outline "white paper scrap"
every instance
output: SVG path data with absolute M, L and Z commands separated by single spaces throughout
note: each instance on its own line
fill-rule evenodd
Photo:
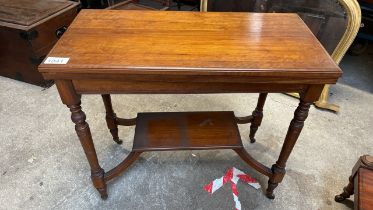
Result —
M 70 58 L 62 57 L 47 57 L 47 58 L 44 62 L 44 64 L 67 64 Z

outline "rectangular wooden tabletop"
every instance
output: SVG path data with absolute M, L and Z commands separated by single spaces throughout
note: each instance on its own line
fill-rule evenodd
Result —
M 150 78 L 154 81 L 158 78 L 182 77 L 188 79 L 212 78 L 224 82 L 244 82 L 248 81 L 262 83 L 272 82 L 281 83 L 331 84 L 336 82 L 342 72 L 297 14 L 285 13 L 224 13 L 216 12 L 206 13 L 200 12 L 144 11 L 96 10 L 82 10 L 70 27 L 48 55 L 50 57 L 70 58 L 66 64 L 41 64 L 39 69 L 46 79 L 73 79 L 80 78 L 118 79 Z

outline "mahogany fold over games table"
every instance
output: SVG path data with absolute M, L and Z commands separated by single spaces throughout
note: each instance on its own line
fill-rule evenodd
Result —
M 71 110 L 71 118 L 91 168 L 91 176 L 93 183 L 103 199 L 107 198 L 106 183 L 128 168 L 139 156 L 142 152 L 151 151 L 210 149 L 232 149 L 250 166 L 269 178 L 266 194 L 267 198 L 274 198 L 273 191 L 284 178 L 286 163 L 301 131 L 311 104 L 318 99 L 325 84 L 334 84 L 341 75 L 341 71 L 297 14 L 217 13 L 152 11 L 82 10 L 67 31 L 54 47 L 39 69 L 45 79 L 55 80 L 62 102 Z M 236 117 L 233 112 L 195 112 L 161 113 L 139 113 L 135 119 L 124 119 L 116 116 L 111 103 L 110 94 L 140 94 L 259 93 L 258 104 L 252 115 L 245 117 Z M 263 107 L 268 93 L 283 93 L 296 92 L 300 94 L 300 102 L 288 129 L 278 160 L 269 168 L 253 158 L 243 147 L 238 129 L 237 124 L 250 123 L 250 141 L 255 142 L 254 135 L 261 123 Z M 106 122 L 114 140 L 120 144 L 117 125 L 136 126 L 132 152 L 119 165 L 106 172 L 100 167 L 89 127 L 81 107 L 81 94 L 101 94 L 106 108 Z

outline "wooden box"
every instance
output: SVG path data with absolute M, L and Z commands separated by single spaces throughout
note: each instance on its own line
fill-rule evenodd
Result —
M 43 79 L 37 68 L 47 54 L 75 17 L 77 14 L 78 3 L 64 0 L 0 0 L 0 75 L 40 86 L 47 86 L 48 82 Z

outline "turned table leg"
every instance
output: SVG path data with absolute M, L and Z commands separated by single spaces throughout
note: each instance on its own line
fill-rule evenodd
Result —
M 266 191 L 266 196 L 271 199 L 274 199 L 273 191 L 278 185 L 282 180 L 285 174 L 285 170 L 286 162 L 300 134 L 304 124 L 305 119 L 307 118 L 309 109 L 312 102 L 306 102 L 301 99 L 301 100 L 294 114 L 294 117 L 289 126 L 285 140 L 277 162 L 272 166 L 272 170 L 273 174 L 269 179 L 268 183 L 268 187 Z
M 349 178 L 349 182 L 347 186 L 343 188 L 343 191 L 340 195 L 336 195 L 335 197 L 335 201 L 338 202 L 339 202 L 343 201 L 348 198 L 352 195 L 354 194 L 354 178 L 352 174 Z
M 258 129 L 258 128 L 261 124 L 263 116 L 263 109 L 268 93 L 260 93 L 256 108 L 255 109 L 252 114 L 253 119 L 251 123 L 250 130 L 249 139 L 250 137 L 250 142 L 253 143 L 257 140 L 255 140 L 255 135 Z
M 113 137 L 113 140 L 118 144 L 122 144 L 122 142 L 119 138 L 118 133 L 118 126 L 116 120 L 116 115 L 114 112 L 112 105 L 111 98 L 109 94 L 103 94 L 102 97 L 104 104 L 106 112 L 106 120 L 107 126 L 111 133 Z
M 102 198 L 105 199 L 107 198 L 106 185 L 104 179 L 104 171 L 99 165 L 97 157 L 92 138 L 88 123 L 85 121 L 86 117 L 84 113 L 81 109 L 80 102 L 79 104 L 69 105 L 67 106 L 70 108 L 72 121 L 75 123 L 75 129 L 85 153 L 91 168 L 91 178 L 95 187 L 100 193 Z
M 88 123 L 85 121 L 86 117 L 84 112 L 82 110 L 80 104 L 81 104 L 80 97 L 76 92 L 71 81 L 63 80 L 57 80 L 56 83 L 61 98 L 64 104 L 68 106 L 71 112 L 71 119 L 75 124 L 75 129 L 79 139 L 89 163 L 91 170 L 91 177 L 94 187 L 98 190 L 103 200 L 107 198 L 106 184 L 104 178 L 105 171 L 100 167 L 94 145 Z

